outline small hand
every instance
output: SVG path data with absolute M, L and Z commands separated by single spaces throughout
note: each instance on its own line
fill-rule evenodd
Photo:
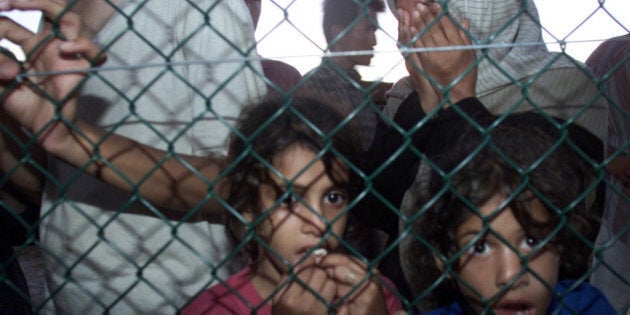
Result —
M 336 283 L 329 278 L 325 270 L 315 264 L 307 265 L 295 269 L 296 279 L 291 280 L 287 275 L 281 283 L 285 286 L 272 298 L 272 314 L 325 314 L 329 313 L 329 306 L 332 305 L 336 289 Z
M 378 270 L 372 270 L 369 273 L 367 266 L 357 258 L 349 255 L 332 254 L 325 257 L 320 266 L 326 269 L 329 277 L 337 283 L 335 301 L 343 301 L 337 310 L 337 314 L 387 314 L 388 311 L 381 285 L 373 278 L 373 274 L 378 274 Z

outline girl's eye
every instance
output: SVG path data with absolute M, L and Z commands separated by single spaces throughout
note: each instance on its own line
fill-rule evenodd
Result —
M 338 191 L 334 191 L 329 193 L 325 196 L 327 202 L 334 205 L 344 205 L 348 202 L 347 201 L 348 198 L 346 194 Z
M 468 251 L 472 254 L 478 255 L 482 255 L 487 253 L 489 249 L 487 244 L 486 240 L 479 240 L 479 241 L 475 243 L 470 247 Z
M 283 195 L 283 198 L 281 204 L 283 207 L 292 208 L 294 204 L 295 204 L 299 201 L 298 200 L 294 193 L 291 193 Z
M 525 240 L 524 240 L 527 246 L 530 247 L 534 247 L 540 243 L 540 239 L 539 239 L 536 237 L 529 235 L 527 236 L 526 236 Z

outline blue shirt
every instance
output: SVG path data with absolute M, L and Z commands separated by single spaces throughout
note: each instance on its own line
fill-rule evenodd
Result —
M 616 315 L 615 311 L 601 291 L 589 284 L 584 282 L 580 284 L 574 289 L 566 291 L 574 285 L 575 280 L 563 280 L 558 283 L 556 287 L 556 294 L 546 314 L 572 315 L 577 314 L 609 315 L 607 314 Z M 428 315 L 464 314 L 462 307 L 457 301 L 451 304 L 423 314 Z

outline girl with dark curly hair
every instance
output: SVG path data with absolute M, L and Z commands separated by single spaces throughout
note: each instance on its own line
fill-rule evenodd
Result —
M 401 301 L 391 292 L 396 289 L 389 280 L 381 276 L 374 266 L 356 256 L 360 254 L 347 242 L 355 230 L 350 217 L 361 182 L 356 170 L 361 152 L 361 145 L 356 132 L 337 111 L 312 99 L 296 98 L 288 101 L 272 100 L 247 108 L 240 116 L 229 147 L 229 166 L 225 168 L 229 203 L 226 227 L 237 251 L 245 252 L 250 264 L 237 274 L 203 292 L 184 310 L 184 314 L 269 314 L 273 313 L 291 314 L 344 312 L 362 314 L 391 314 L 402 309 Z

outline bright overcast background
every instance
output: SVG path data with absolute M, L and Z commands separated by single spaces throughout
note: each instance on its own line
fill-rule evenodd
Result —
M 591 52 L 604 40 L 611 37 L 627 34 L 630 29 L 630 0 L 535 0 L 544 29 L 543 34 L 544 40 L 551 51 L 561 51 L 561 42 L 565 42 L 565 51 L 575 59 L 585 61 Z M 322 31 L 322 0 L 262 0 L 263 7 L 261 17 L 256 35 L 259 42 L 259 53 L 265 57 L 285 61 L 304 73 L 318 65 L 321 59 L 325 45 L 325 41 Z M 394 82 L 406 73 L 395 43 L 397 31 L 396 21 L 391 12 L 387 10 L 378 16 L 381 29 L 377 33 L 378 44 L 371 66 L 358 69 L 365 80 L 383 79 L 390 82 Z
M 555 51 L 561 51 L 560 41 L 566 42 L 566 52 L 577 60 L 584 61 L 595 48 L 605 39 L 629 33 L 630 27 L 630 0 L 535 0 L 541 19 L 541 23 L 546 30 L 543 35 L 549 49 Z M 319 64 L 325 42 L 321 27 L 322 15 L 322 0 L 268 0 L 263 0 L 263 5 L 261 17 L 257 32 L 259 42 L 259 53 L 265 57 L 282 60 L 296 67 L 302 74 Z M 379 22 L 383 30 L 377 32 L 378 45 L 371 66 L 358 69 L 365 80 L 383 79 L 392 82 L 406 74 L 395 44 L 395 37 L 397 33 L 396 22 L 391 11 L 387 10 L 379 15 Z M 285 23 L 285 12 L 290 23 Z M 603 3 L 601 9 L 599 2 Z M 284 10 L 279 8 L 289 8 Z

